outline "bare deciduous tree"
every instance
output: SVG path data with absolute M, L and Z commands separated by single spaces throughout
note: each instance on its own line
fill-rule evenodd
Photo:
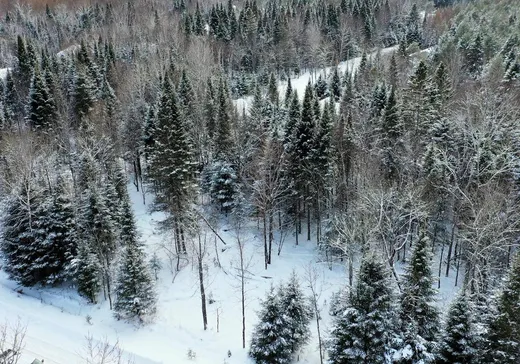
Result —
M 134 361 L 126 357 L 117 340 L 114 344 L 111 344 L 106 337 L 101 341 L 96 341 L 90 333 L 86 338 L 84 353 L 81 357 L 84 361 L 85 364 L 133 364 Z
M 25 345 L 24 341 L 26 332 L 26 326 L 22 324 L 20 320 L 13 323 L 8 322 L 0 323 L 0 364 L 17 364 Z

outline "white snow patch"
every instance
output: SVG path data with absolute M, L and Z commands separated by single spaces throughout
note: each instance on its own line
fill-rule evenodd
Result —
M 81 46 L 78 44 L 74 44 L 58 52 L 57 55 L 59 57 L 68 57 L 77 53 Z
M 13 69 L 11 68 L 4 68 L 0 69 L 0 80 L 5 80 L 5 79 L 7 76 L 8 72 L 9 72 Z

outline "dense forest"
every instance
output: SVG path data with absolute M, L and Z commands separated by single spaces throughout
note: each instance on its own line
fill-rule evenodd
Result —
M 102 0 L 98 1 L 2 2 L 0 9 L 0 187 L 2 269 L 22 287 L 71 286 L 93 305 L 107 299 L 116 318 L 147 324 L 157 311 L 153 271 L 160 268 L 156 257 L 147 255 L 137 229 L 127 186 L 140 192 L 150 211 L 163 213 L 157 229 L 174 237 L 167 252 L 180 271 L 187 256 L 198 260 L 203 321 L 207 326 L 200 227 L 213 228 L 215 219 L 227 219 L 236 229 L 253 221 L 262 237 L 265 270 L 283 252 L 274 233 L 292 235 L 297 243 L 312 239 L 323 258 L 346 264 L 345 289 L 334 296 L 334 328 L 319 338 L 321 363 L 518 363 L 520 359 L 520 259 L 517 252 L 520 229 L 520 9 L 516 0 L 417 0 L 210 0 Z M 293 276 L 284 286 L 268 292 L 250 342 L 243 341 L 255 363 L 291 363 L 309 339 L 309 324 L 320 317 L 300 286 L 301 277 Z M 453 276 L 459 293 L 444 316 L 435 305 L 440 276 Z M 308 73 L 310 82 L 302 89 L 293 82 Z M 405 274 L 400 277 L 395 265 L 406 264 Z

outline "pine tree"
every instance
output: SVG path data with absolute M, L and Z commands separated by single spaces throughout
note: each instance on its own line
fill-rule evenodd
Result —
M 227 213 L 233 208 L 235 199 L 238 192 L 237 177 L 236 172 L 230 163 L 217 161 L 212 168 L 212 174 L 210 184 L 210 194 L 214 202 L 218 203 L 223 211 Z
M 36 209 L 34 222 L 35 244 L 35 250 L 36 256 L 31 265 L 28 269 L 38 282 L 44 285 L 52 285 L 60 282 L 72 276 L 72 262 L 77 253 L 77 241 L 75 219 L 72 203 L 64 189 L 64 182 L 60 177 L 53 191 L 46 191 L 46 195 L 43 199 L 41 205 Z
M 222 160 L 228 160 L 231 156 L 233 147 L 232 132 L 231 117 L 229 108 L 228 91 L 224 81 L 221 80 L 219 84 L 217 110 L 217 124 L 215 144 L 215 148 L 216 158 Z
M 293 91 L 292 88 L 291 81 L 290 77 L 288 77 L 287 86 L 285 93 L 284 102 L 284 106 L 288 109 L 291 103 Z
M 2 223 L 1 247 L 3 256 L 6 262 L 4 269 L 8 274 L 10 278 L 25 286 L 31 286 L 38 283 L 38 277 L 34 277 L 32 268 L 34 260 L 38 258 L 37 239 L 34 223 L 37 209 L 41 202 L 41 198 L 36 190 L 28 183 L 24 183 L 22 188 L 18 195 L 11 197 L 7 202 L 7 208 Z
M 439 324 L 439 313 L 434 305 L 435 295 L 436 293 L 433 287 L 434 280 L 430 266 L 431 262 L 431 248 L 429 239 L 423 232 L 419 239 L 415 244 L 411 259 L 402 284 L 401 307 L 400 315 L 404 339 L 402 351 L 402 356 L 398 363 L 417 363 L 421 361 L 425 363 L 433 362 L 433 353 L 436 347 Z
M 269 100 L 273 106 L 277 107 L 279 104 L 279 98 L 278 85 L 275 77 L 273 73 L 271 73 L 270 76 L 268 86 L 268 96 Z
M 450 306 L 445 327 L 443 336 L 439 346 L 439 351 L 435 364 L 472 363 L 476 362 L 477 354 L 477 340 L 475 330 L 473 312 L 473 308 L 466 294 L 462 291 L 455 299 Z
M 79 246 L 78 256 L 75 262 L 75 268 L 77 272 L 76 280 L 78 292 L 92 303 L 97 303 L 97 299 L 101 286 L 101 270 L 98 258 L 92 251 L 89 246 L 91 242 L 87 241 L 83 241 Z
M 119 273 L 116 288 L 117 295 L 114 307 L 117 316 L 129 319 L 137 318 L 142 322 L 143 318 L 154 314 L 156 310 L 156 295 L 153 281 L 151 277 L 142 245 L 139 241 L 134 219 L 130 204 L 129 199 L 124 199 L 122 203 L 123 214 L 123 218 L 121 240 L 124 250 L 123 257 L 119 269 Z
M 395 312 L 392 288 L 387 272 L 383 264 L 374 257 L 369 251 L 362 261 L 356 284 L 349 294 L 347 303 L 342 312 L 336 317 L 331 335 L 331 339 L 329 351 L 329 363 L 334 364 L 371 364 L 386 363 L 388 356 L 392 353 L 391 344 L 395 322 Z
M 35 68 L 31 83 L 29 96 L 28 109 L 28 114 L 27 118 L 33 130 L 47 130 L 52 127 L 55 123 L 57 115 L 57 109 L 53 98 L 46 85 L 44 77 L 38 67 Z
M 176 93 L 167 77 L 163 82 L 156 123 L 153 134 L 154 145 L 149 157 L 148 174 L 153 184 L 156 196 L 154 202 L 154 209 L 168 212 L 167 219 L 163 221 L 169 228 L 173 218 L 178 229 L 189 208 L 196 192 L 196 164 L 193 149 L 185 122 L 180 113 Z
M 421 38 L 419 21 L 419 14 L 417 8 L 417 4 L 414 3 L 407 18 L 406 23 L 406 40 L 408 45 L 412 43 L 416 43 L 420 45 L 421 43 Z
M 75 81 L 74 92 L 74 108 L 77 118 L 81 120 L 83 118 L 88 115 L 92 108 L 94 104 L 95 100 L 95 87 L 90 77 L 82 71 L 78 71 Z
M 487 337 L 486 358 L 486 363 L 493 363 L 510 364 L 517 363 L 520 358 L 520 258 L 520 254 L 517 253 L 513 260 L 503 289 L 498 297 L 497 308 L 497 315 L 490 320 Z
M 402 128 L 395 92 L 393 88 L 391 88 L 382 117 L 381 134 L 382 172 L 387 183 L 392 184 L 398 180 L 400 171 L 400 140 L 402 133 Z
M 469 45 L 466 51 L 466 59 L 465 66 L 470 75 L 475 76 L 479 75 L 484 65 L 484 53 L 482 36 L 478 33 L 474 40 Z
M 310 336 L 309 324 L 312 317 L 312 312 L 308 300 L 304 295 L 295 272 L 293 271 L 287 284 L 280 286 L 278 295 L 280 298 L 280 305 L 288 322 L 287 323 L 290 332 L 289 341 L 292 355 L 296 353 L 308 342 Z
M 262 303 L 262 308 L 259 314 L 260 321 L 255 327 L 252 334 L 249 356 L 258 364 L 287 364 L 291 362 L 291 342 L 287 339 L 291 337 L 290 325 L 287 317 L 283 313 L 279 298 L 275 293 L 274 286 L 270 290 Z
M 331 96 L 336 102 L 340 100 L 341 96 L 341 82 L 337 66 L 335 69 L 334 67 L 334 71 L 331 78 L 329 88 Z
M 328 96 L 329 96 L 329 92 L 327 83 L 324 79 L 321 74 L 320 74 L 314 86 L 315 91 L 318 98 L 320 100 Z

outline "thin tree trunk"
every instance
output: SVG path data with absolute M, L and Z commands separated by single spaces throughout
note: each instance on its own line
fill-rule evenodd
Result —
M 447 263 L 445 275 L 447 277 L 449 276 L 449 272 L 451 263 L 452 249 L 454 240 L 454 236 L 456 225 L 456 220 L 454 220 L 451 233 L 450 242 L 447 255 Z
M 242 347 L 245 348 L 246 346 L 246 326 L 245 305 L 245 274 L 244 276 L 245 270 L 244 264 L 243 249 L 241 243 L 239 243 L 240 255 L 241 278 L 241 298 L 242 320 Z
M 297 246 L 299 243 L 299 229 L 298 227 L 299 221 L 298 214 L 299 216 L 298 205 L 299 205 L 297 201 L 295 207 L 295 242 Z
M 460 267 L 460 263 L 461 259 L 460 252 L 461 248 L 459 243 L 457 242 L 455 249 L 455 251 L 457 262 L 456 274 L 455 281 L 455 288 L 458 284 L 459 273 Z M 458 248 L 458 254 L 457 251 L 457 246 Z
M 315 308 L 316 313 L 317 311 L 316 318 L 316 324 L 317 328 L 318 342 L 320 358 L 320 364 L 323 364 L 323 355 L 321 333 L 320 326 L 320 322 L 319 324 L 320 319 L 318 311 L 317 304 L 316 300 L 314 300 Z
M 273 233 L 273 215 L 271 209 L 269 211 L 268 230 L 269 249 L 268 254 L 268 264 L 271 264 L 272 251 Z
M 443 243 L 441 246 L 441 252 L 439 261 L 438 278 L 438 288 L 440 288 L 441 282 L 440 284 L 441 280 L 442 264 L 442 263 L 444 251 L 445 246 Z
M 311 239 L 311 218 L 310 205 L 307 201 L 306 203 L 307 213 L 307 241 L 310 241 Z
M 264 210 L 263 215 L 263 230 L 264 250 L 264 260 L 265 270 L 267 270 L 268 262 L 268 253 L 267 234 L 267 228 L 266 215 Z
M 353 285 L 353 276 L 354 272 L 353 267 L 353 253 L 351 252 L 349 252 L 348 261 L 349 259 L 349 264 L 348 268 L 349 274 L 349 286 L 352 287 Z
M 199 247 L 198 258 L 198 268 L 200 288 L 201 298 L 201 304 L 204 330 L 207 330 L 207 319 L 206 300 L 204 284 L 203 267 L 203 255 L 204 253 L 202 249 L 202 246 L 200 234 L 199 233 L 198 242 Z

